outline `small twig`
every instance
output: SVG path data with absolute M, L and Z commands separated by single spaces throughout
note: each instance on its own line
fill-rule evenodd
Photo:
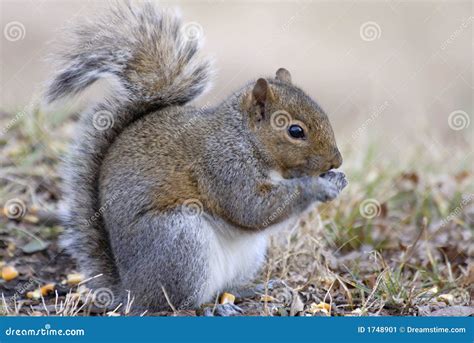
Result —
M 49 310 L 46 305 L 43 295 L 41 295 L 41 298 L 43 306 L 47 314 L 47 316 L 50 316 L 50 314 Z
M 212 311 L 213 316 L 215 313 L 215 311 L 217 307 L 218 303 L 219 295 L 216 296 L 216 297 Z
M 73 316 L 77 316 L 78 314 L 88 303 L 89 296 L 91 295 L 92 291 L 93 290 L 89 290 L 89 291 L 86 296 L 86 298 L 81 306 L 78 309 L 77 307 L 79 304 L 80 298 L 79 296 L 75 305 L 72 309 L 76 308 L 76 311 L 73 311 Z
M 116 308 L 109 312 L 110 313 L 116 313 L 120 308 L 121 306 L 122 308 L 123 303 L 120 303 Z
M 264 290 L 264 312 L 265 316 L 267 316 L 269 315 L 268 304 L 268 283 L 270 279 L 270 277 L 272 270 L 270 262 L 268 265 L 268 270 L 266 274 L 266 279 L 264 285 L 265 285 Z
M 54 306 L 55 310 L 55 313 L 58 314 L 58 312 L 57 305 L 59 296 L 57 291 L 55 288 L 54 292 L 55 290 L 55 302 Z
M 8 305 L 5 299 L 4 294 L 2 291 L 2 300 L 3 306 L 8 316 L 10 314 L 10 310 Z
M 134 301 L 134 297 L 130 299 L 130 294 L 131 294 L 129 290 L 127 290 L 127 301 L 124 313 L 125 314 L 127 315 L 128 314 L 131 312 L 131 308 Z
M 326 303 L 326 298 L 329 297 L 329 301 L 330 309 L 332 312 L 332 297 L 330 293 L 331 290 L 335 283 L 335 281 L 333 281 L 327 291 L 326 294 L 323 299 L 323 302 Z M 329 315 L 331 315 L 331 311 L 330 313 L 329 311 Z
M 404 256 L 402 261 L 399 267 L 400 272 L 402 271 L 404 267 L 407 262 L 412 256 L 418 243 L 423 235 L 427 227 L 427 218 L 423 217 L 421 229 L 413 244 L 410 247 Z
M 100 274 L 96 275 L 92 277 L 86 279 L 78 283 L 78 287 L 79 286 L 90 281 L 103 275 L 104 274 Z
M 367 311 L 370 307 L 371 306 L 367 306 L 372 298 L 375 294 L 376 290 L 377 290 L 380 283 L 384 275 L 387 271 L 387 269 L 380 273 L 376 280 L 376 282 L 373 288 L 371 293 L 370 293 L 362 307 L 363 309 L 367 309 Z
M 166 300 L 168 304 L 172 310 L 175 315 L 177 314 L 177 310 L 176 309 L 171 302 L 165 289 L 162 285 L 161 288 L 162 290 Z
M 352 309 L 353 307 L 353 300 L 352 295 L 349 290 L 345 284 L 345 283 L 337 274 L 333 273 L 332 273 L 336 278 L 345 291 L 347 295 L 348 300 L 351 307 Z

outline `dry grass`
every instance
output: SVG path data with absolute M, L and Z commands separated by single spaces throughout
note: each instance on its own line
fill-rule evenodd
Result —
M 352 183 L 335 203 L 321 207 L 320 216 L 315 213 L 300 228 L 289 235 L 285 245 L 277 244 L 271 251 L 269 266 L 272 276 L 285 280 L 298 290 L 306 303 L 332 303 L 331 315 L 363 314 L 402 315 L 426 315 L 434 311 L 453 306 L 472 306 L 472 284 L 474 280 L 473 255 L 474 204 L 473 175 L 462 167 L 451 174 L 430 165 L 425 165 L 418 156 L 416 163 L 407 163 L 408 168 L 398 161 L 398 166 L 380 166 L 384 163 L 365 159 L 363 165 L 373 165 L 368 169 L 347 169 Z M 470 159 L 465 165 L 473 165 Z M 457 308 L 462 315 L 463 308 Z
M 336 202 L 322 206 L 302 220 L 301 226 L 273 238 L 267 264 L 259 279 L 267 286 L 260 289 L 261 296 L 241 300 L 239 305 L 252 315 L 460 315 L 472 313 L 474 270 L 472 263 L 474 254 L 474 186 L 472 142 L 468 140 L 456 142 L 456 147 L 440 149 L 419 139 L 408 148 L 401 145 L 393 152 L 377 140 L 358 150 L 353 149 L 363 143 L 344 145 L 345 169 L 351 183 Z M 62 228 L 52 224 L 49 217 L 40 214 L 55 210 L 60 196 L 59 190 L 58 157 L 65 151 L 73 123 L 60 113 L 46 116 L 37 111 L 27 109 L 16 115 L 2 114 L 0 126 L 5 129 L 1 138 L 0 203 L 4 205 L 13 199 L 25 205 L 18 221 L 2 217 L 0 224 L 0 263 L 15 265 L 21 274 L 17 279 L 7 282 L 0 280 L 0 290 L 3 295 L 0 310 L 5 315 L 71 315 L 108 314 L 93 309 L 90 291 L 82 285 L 71 287 L 61 283 L 76 266 L 57 246 L 57 238 Z M 27 293 L 49 282 L 56 283 L 55 293 L 36 300 L 26 298 Z M 132 298 L 108 315 L 129 314 Z M 170 312 L 162 315 L 195 315 L 194 311 Z M 280 280 L 270 287 L 267 280 Z

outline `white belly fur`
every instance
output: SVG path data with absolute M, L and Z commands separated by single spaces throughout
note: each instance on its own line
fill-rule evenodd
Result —
M 211 245 L 209 251 L 209 277 L 203 302 L 211 302 L 215 300 L 215 296 L 221 292 L 236 288 L 245 284 L 252 280 L 262 265 L 265 259 L 268 237 L 274 232 L 294 227 L 298 222 L 299 216 L 294 216 L 278 224 L 272 225 L 260 232 L 246 232 L 238 229 L 222 221 L 215 221 L 206 215 L 203 224 L 208 227 L 211 238 L 210 241 Z

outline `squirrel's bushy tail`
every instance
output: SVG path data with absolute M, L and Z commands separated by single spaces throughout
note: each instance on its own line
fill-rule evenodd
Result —
M 119 279 L 108 237 L 101 215 L 108 205 L 100 202 L 98 187 L 101 163 L 109 147 L 123 130 L 134 121 L 152 111 L 171 105 L 185 104 L 203 92 L 209 82 L 210 62 L 199 56 L 200 32 L 183 24 L 176 13 L 159 9 L 154 4 L 146 3 L 137 7 L 127 4 L 112 9 L 94 22 L 84 23 L 74 28 L 62 49 L 53 56 L 59 67 L 48 86 L 45 97 L 49 103 L 80 92 L 101 78 L 112 78 L 112 94 L 81 114 L 79 126 L 72 150 L 66 161 L 64 171 L 65 224 L 66 228 L 63 244 L 71 255 L 77 259 L 82 272 L 91 277 L 101 274 L 92 287 L 104 286 L 112 288 L 119 285 Z
M 73 28 L 64 48 L 60 50 L 52 57 L 58 67 L 58 71 L 48 86 L 46 97 L 49 102 L 80 92 L 98 79 L 110 76 L 115 78 L 125 90 L 125 95 L 122 100 L 142 103 L 143 106 L 158 106 L 186 103 L 202 93 L 209 81 L 210 67 L 209 61 L 198 56 L 201 39 L 200 25 L 193 23 L 183 25 L 177 13 L 160 9 L 150 3 L 145 3 L 137 7 L 127 3 L 121 6 L 117 6 L 92 22 L 85 23 Z

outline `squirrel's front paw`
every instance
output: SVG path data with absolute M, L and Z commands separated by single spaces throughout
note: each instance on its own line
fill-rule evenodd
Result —
M 338 196 L 340 191 L 336 185 L 332 182 L 328 180 L 321 177 L 318 177 L 317 183 L 318 185 L 316 195 L 316 200 L 320 202 L 327 202 L 333 200 Z
M 331 170 L 319 176 L 322 178 L 329 181 L 336 186 L 339 192 L 347 186 L 348 182 L 344 173 L 339 171 Z

